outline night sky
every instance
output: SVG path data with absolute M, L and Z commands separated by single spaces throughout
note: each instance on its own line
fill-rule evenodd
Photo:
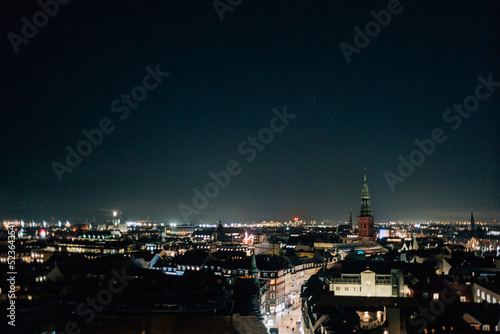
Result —
M 472 210 L 477 221 L 491 221 L 500 217 L 500 145 L 499 86 L 454 130 L 457 121 L 444 121 L 446 110 L 475 94 L 479 76 L 500 83 L 499 58 L 499 1 L 402 1 L 389 23 L 347 62 L 339 45 L 344 42 L 354 46 L 355 26 L 364 31 L 366 23 L 375 20 L 369 11 L 387 10 L 389 1 L 243 1 L 220 18 L 211 1 L 73 1 L 61 6 L 36 35 L 17 45 L 17 54 L 8 36 L 10 32 L 22 37 L 23 16 L 31 22 L 41 6 L 33 1 L 10 1 L 1 3 L 2 38 L 0 100 L 0 218 L 48 219 L 85 216 L 100 208 L 120 209 L 128 219 L 152 219 L 170 222 L 185 222 L 178 205 L 193 206 L 194 188 L 202 190 L 212 180 L 208 173 L 223 170 L 233 159 L 241 169 L 208 205 L 189 217 L 189 222 L 222 220 L 226 222 L 303 219 L 348 221 L 350 208 L 358 215 L 365 166 L 375 221 L 422 220 L 468 220 Z M 399 155 L 407 159 L 417 147 L 414 141 L 429 138 L 435 128 L 442 128 L 446 137 L 404 181 L 395 184 L 393 192 L 386 179 L 387 172 L 398 174 Z M 112 129 L 81 163 L 58 179 L 52 162 L 66 165 L 67 145 L 73 149 L 85 138 L 81 131 L 98 128 L 102 119 L 110 119 Z M 114 112 L 110 105 L 123 94 L 130 94 L 134 87 L 142 85 L 148 67 L 170 73 L 127 114 Z M 250 153 L 240 154 L 238 148 L 262 130 L 267 141 L 271 119 L 285 108 L 290 117 L 270 141 L 249 163 Z

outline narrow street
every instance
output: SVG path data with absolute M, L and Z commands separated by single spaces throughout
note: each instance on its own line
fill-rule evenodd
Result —
M 272 320 L 273 325 L 265 327 L 270 328 L 279 328 L 279 334 L 300 334 L 304 333 L 302 326 L 302 318 L 301 307 L 295 308 L 297 309 L 287 308 L 281 311 L 276 314 L 266 317 L 267 321 L 266 324 L 269 324 L 269 320 Z M 300 317 L 300 324 L 296 324 Z

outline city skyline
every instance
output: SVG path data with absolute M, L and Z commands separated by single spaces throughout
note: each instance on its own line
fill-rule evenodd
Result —
M 0 219 L 23 218 L 80 217 L 101 208 L 116 208 L 132 219 L 151 217 L 159 220 L 183 222 L 290 220 L 296 217 L 307 220 L 349 221 L 349 210 L 359 215 L 363 171 L 366 167 L 374 221 L 467 221 L 472 210 L 477 221 L 493 221 L 500 217 L 499 120 L 498 22 L 494 18 L 498 3 L 459 1 L 454 7 L 430 2 L 398 1 L 306 4 L 281 1 L 270 4 L 243 3 L 222 14 L 209 2 L 154 4 L 106 4 L 93 1 L 63 5 L 26 43 L 15 44 L 8 33 L 23 36 L 23 24 L 41 9 L 37 3 L 16 2 L 4 17 L 5 34 L 0 97 L 5 110 L 0 123 L 0 150 L 3 162 L 0 168 Z M 192 202 L 207 187 L 206 201 Z M 372 21 L 377 33 L 364 30 Z

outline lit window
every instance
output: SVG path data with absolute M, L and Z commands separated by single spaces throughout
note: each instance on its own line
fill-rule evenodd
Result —
M 434 293 L 433 296 L 434 301 L 435 300 L 439 299 L 439 293 Z

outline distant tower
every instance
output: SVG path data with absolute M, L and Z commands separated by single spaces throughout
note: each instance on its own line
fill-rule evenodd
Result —
M 471 231 L 476 231 L 475 221 L 473 216 L 473 212 L 471 212 L 471 216 L 470 227 Z
M 219 242 L 219 238 L 222 234 L 223 226 L 221 220 L 222 219 L 219 219 L 218 224 L 214 233 L 213 234 L 213 241 L 217 242 L 218 240 Z
M 418 250 L 419 248 L 415 233 L 413 233 L 412 236 L 413 248 L 412 246 L 413 250 Z
M 361 202 L 361 207 L 360 214 L 358 217 L 358 237 L 360 238 L 367 239 L 371 241 L 375 241 L 374 230 L 374 218 L 371 214 L 370 197 L 366 177 L 366 167 L 364 173 L 364 180 L 362 189 Z
M 253 251 L 251 258 L 251 262 L 248 274 L 256 283 L 258 282 L 258 278 L 259 270 L 256 264 L 256 259 L 255 254 Z
M 354 229 L 354 225 L 352 217 L 352 209 L 350 209 L 350 213 L 349 224 L 351 229 Z

